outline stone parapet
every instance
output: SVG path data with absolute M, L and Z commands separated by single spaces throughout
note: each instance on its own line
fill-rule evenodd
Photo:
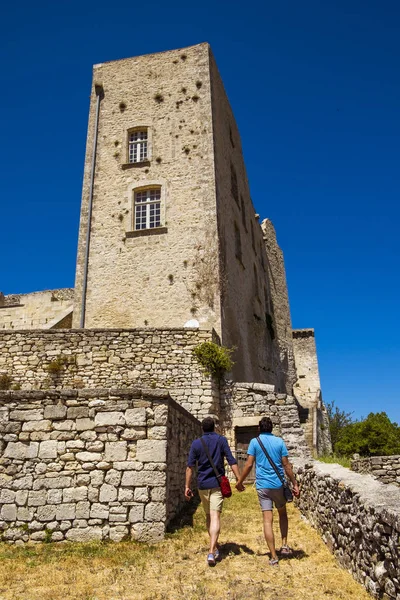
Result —
M 390 456 L 383 456 L 360 458 L 355 459 L 351 461 L 351 469 L 356 472 L 363 473 L 368 473 L 383 483 L 387 484 L 390 483 L 400 486 L 400 455 L 394 455 Z
M 351 471 L 336 464 L 326 464 L 314 461 L 305 464 L 296 459 L 295 468 L 301 488 L 301 495 L 297 505 L 305 516 L 320 532 L 325 542 L 343 567 L 351 571 L 356 580 L 363 584 L 373 597 L 387 600 L 400 598 L 400 583 L 399 579 L 400 565 L 400 490 L 394 485 L 384 485 L 369 475 L 362 475 Z
M 144 328 L 140 329 L 89 329 L 64 330 L 0 331 L 0 373 L 11 376 L 11 386 L 27 389 L 40 389 L 134 387 L 164 388 L 169 390 L 173 398 L 198 418 L 211 414 L 218 414 L 218 385 L 205 375 L 193 353 L 194 346 L 206 341 L 219 341 L 215 332 L 196 329 L 164 329 Z
M 170 398 L 167 391 L 139 389 L 83 389 L 46 391 L 0 392 L 0 528 L 2 541 L 20 544 L 29 541 L 84 541 L 109 539 L 115 541 L 130 538 L 151 543 L 162 539 L 168 524 L 184 506 L 184 487 L 185 463 L 191 442 L 201 433 L 200 423 Z M 169 447 L 168 441 L 172 439 L 177 442 Z

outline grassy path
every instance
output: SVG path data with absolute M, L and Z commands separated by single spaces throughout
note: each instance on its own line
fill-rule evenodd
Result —
M 206 566 L 207 539 L 202 508 L 198 508 L 194 516 L 193 527 L 185 527 L 169 535 L 164 542 L 150 547 L 134 543 L 106 544 L 45 544 L 19 548 L 0 544 L 0 600 L 267 600 L 337 600 L 342 599 L 367 600 L 371 597 L 353 580 L 351 575 L 339 567 L 315 531 L 301 519 L 298 511 L 291 505 L 289 511 L 290 526 L 289 543 L 296 551 L 296 558 L 281 561 L 278 568 L 269 568 L 266 546 L 262 536 L 261 517 L 254 488 L 240 494 L 235 493 L 224 505 L 221 541 L 224 558 L 214 569 Z

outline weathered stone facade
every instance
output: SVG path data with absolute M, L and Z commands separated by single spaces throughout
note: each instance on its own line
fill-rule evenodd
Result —
M 355 473 L 336 464 L 326 464 L 315 461 L 304 465 L 299 461 L 295 461 L 297 474 L 301 487 L 301 495 L 297 503 L 301 511 L 307 518 L 321 533 L 324 540 L 343 567 L 351 571 L 356 580 L 363 584 L 373 597 L 388 600 L 400 598 L 400 491 L 396 486 L 382 484 L 370 476 Z
M 221 413 L 224 433 L 234 446 L 237 428 L 256 427 L 263 416 L 270 417 L 274 425 L 274 434 L 282 437 L 285 442 L 291 457 L 310 457 L 310 450 L 306 442 L 303 429 L 300 424 L 296 400 L 291 396 L 274 392 L 273 386 L 266 384 L 237 383 L 226 381 L 224 387 L 221 391 Z
M 2 540 L 10 542 L 43 541 L 85 541 L 110 539 L 116 541 L 128 538 L 144 541 L 157 541 L 163 538 L 168 523 L 179 513 L 185 502 L 182 481 L 186 459 L 192 440 L 200 434 L 200 423 L 171 399 L 167 392 L 151 390 L 101 390 L 77 390 L 0 392 L 0 528 Z
M 0 330 L 43 329 L 60 328 L 58 327 L 68 328 L 72 326 L 72 316 L 74 297 L 74 290 L 69 288 L 64 289 L 49 290 L 24 294 L 12 294 L 4 296 L 0 292 Z
M 382 456 L 362 458 L 358 457 L 351 461 L 351 469 L 356 472 L 370 474 L 383 483 L 391 483 L 400 486 L 400 455 L 394 455 L 390 456 Z
M 146 328 L 138 330 L 89 330 L 0 332 L 0 373 L 7 373 L 11 378 L 11 387 L 20 386 L 24 389 L 66 389 L 118 387 L 147 387 L 168 389 L 175 400 L 195 416 L 201 418 L 209 414 L 219 414 L 219 395 L 218 384 L 205 374 L 193 354 L 194 347 L 206 341 L 219 341 L 215 333 L 194 329 L 154 329 Z M 52 365 L 56 365 L 58 360 L 60 367 L 51 372 Z
M 295 329 L 293 333 L 293 345 L 297 378 L 293 388 L 295 397 L 299 404 L 300 418 L 304 428 L 307 441 L 317 454 L 328 454 L 332 452 L 332 448 L 329 431 L 329 423 L 326 409 L 322 399 L 314 329 Z

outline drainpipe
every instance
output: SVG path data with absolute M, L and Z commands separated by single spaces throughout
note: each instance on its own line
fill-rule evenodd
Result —
M 90 185 L 88 210 L 87 227 L 85 252 L 83 280 L 82 297 L 80 324 L 80 328 L 84 328 L 85 322 L 86 302 L 87 282 L 89 255 L 90 239 L 93 199 L 93 193 L 95 172 L 98 129 L 100 109 L 100 104 L 101 100 L 104 96 L 103 86 L 100 84 L 95 84 L 95 91 L 97 98 L 96 104 L 95 125 L 93 144 Z

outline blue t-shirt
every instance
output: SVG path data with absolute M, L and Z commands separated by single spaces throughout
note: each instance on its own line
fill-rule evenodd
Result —
M 247 454 L 255 457 L 256 467 L 256 489 L 267 488 L 275 489 L 281 487 L 282 483 L 269 462 L 256 438 L 253 438 L 250 442 Z M 282 457 L 288 457 L 288 451 L 282 439 L 273 435 L 272 433 L 261 433 L 260 436 L 262 443 L 276 466 L 283 479 L 284 479 L 284 470 L 282 464 Z
M 204 489 L 219 488 L 219 483 L 202 444 L 199 438 L 192 443 L 189 454 L 188 463 L 188 467 L 194 467 L 197 462 L 198 472 L 198 489 Z M 231 452 L 226 438 L 217 434 L 216 432 L 207 432 L 202 436 L 207 446 L 212 459 L 219 474 L 225 475 L 224 464 L 224 457 L 230 466 L 238 463 Z

